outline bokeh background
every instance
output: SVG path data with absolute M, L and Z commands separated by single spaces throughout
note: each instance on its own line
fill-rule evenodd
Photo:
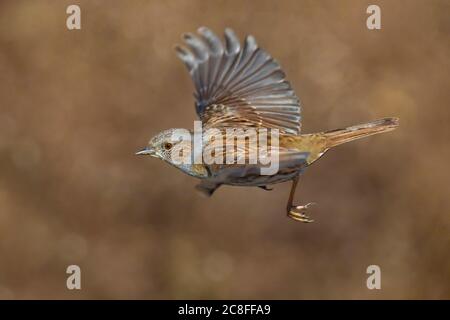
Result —
M 450 234 L 449 165 L 450 109 L 449 105 L 450 1 L 156 1 L 32 1 L 0 1 L 0 299 L 39 298 L 169 299 L 178 298 L 345 299 L 450 298 Z M 285 206 L 291 184 L 280 184 L 271 193 L 255 188 L 222 187 L 211 199 L 202 198 L 193 188 L 197 181 L 162 162 L 133 155 L 157 132 L 170 127 L 192 128 L 195 117 L 190 77 L 172 50 L 183 32 L 194 31 L 204 24 L 219 34 L 229 26 L 241 37 L 249 33 L 281 63 L 303 103 L 303 132 L 312 132 L 355 124 L 387 116 L 399 116 L 402 126 L 394 132 L 351 143 L 332 150 L 303 175 L 296 197 L 298 204 L 314 201 L 320 204 L 312 211 L 316 222 L 307 226 L 285 218 Z M 69 291 L 66 287 L 66 268 L 73 263 L 82 269 L 82 291 Z M 82 30 L 66 30 L 66 6 L 77 3 L 81 7 Z M 366 267 L 374 263 L 382 267 L 382 290 L 366 289 Z M 378 4 L 382 11 L 382 30 L 371 31 L 366 28 L 367 5 Z

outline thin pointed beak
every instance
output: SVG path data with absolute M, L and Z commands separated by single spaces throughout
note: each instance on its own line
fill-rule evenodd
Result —
M 146 148 L 140 151 L 135 153 L 135 155 L 153 155 L 154 153 L 154 149 L 150 148 L 146 147 L 148 148 Z

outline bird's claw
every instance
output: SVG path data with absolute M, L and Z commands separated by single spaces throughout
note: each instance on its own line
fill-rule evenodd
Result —
M 316 204 L 317 203 L 309 203 L 305 205 L 293 206 L 288 210 L 288 217 L 292 218 L 293 220 L 298 221 L 305 223 L 310 223 L 314 221 L 314 220 L 304 213 L 307 209 Z

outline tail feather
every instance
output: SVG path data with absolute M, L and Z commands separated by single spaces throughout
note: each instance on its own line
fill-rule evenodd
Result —
M 326 147 L 327 149 L 347 142 L 380 133 L 392 131 L 399 126 L 399 118 L 385 118 L 383 119 L 377 120 L 367 123 L 353 126 L 343 129 L 339 129 L 325 132 L 324 134 L 326 138 Z

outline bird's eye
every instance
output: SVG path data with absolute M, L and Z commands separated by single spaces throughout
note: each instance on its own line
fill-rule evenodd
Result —
M 165 150 L 170 150 L 172 147 L 173 146 L 172 143 L 168 142 L 165 142 L 163 146 Z

